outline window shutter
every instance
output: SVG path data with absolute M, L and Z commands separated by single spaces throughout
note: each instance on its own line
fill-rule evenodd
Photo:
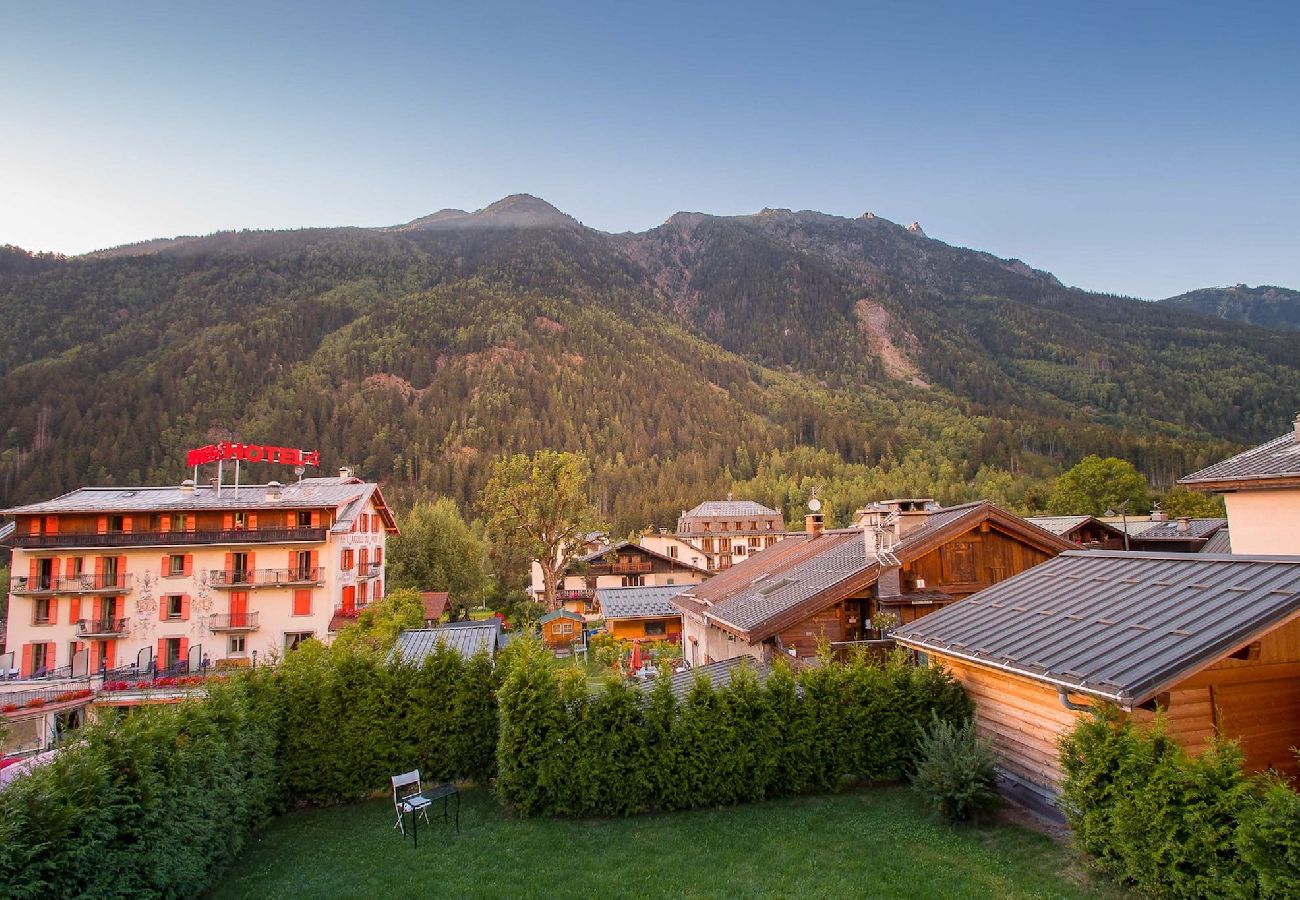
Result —
M 115 661 L 115 653 L 116 639 L 111 639 L 103 642 L 104 650 L 104 664 L 105 668 L 112 669 L 116 668 Z
M 257 513 L 249 513 L 247 519 L 247 526 L 249 530 L 257 530 Z
M 132 532 L 133 528 L 133 518 L 130 516 L 123 516 L 123 532 L 128 533 Z
M 192 575 L 192 570 L 193 554 L 187 554 L 183 556 L 183 567 L 182 571 L 184 576 L 188 577 Z
M 161 576 L 165 577 L 170 574 L 170 555 L 162 555 L 160 571 Z
M 102 602 L 102 597 L 95 597 L 92 602 L 92 619 L 97 622 L 101 620 Z
M 33 644 L 23 644 L 20 674 L 23 678 L 29 677 L 32 673 L 32 668 Z
M 49 616 L 49 624 L 53 625 L 57 624 L 58 602 L 58 597 L 50 597 L 48 606 Z
M 74 595 L 70 600 L 70 622 L 74 624 L 81 619 L 80 605 L 81 601 L 80 597 Z
M 384 547 L 375 547 L 375 564 L 382 564 L 383 560 Z
M 159 529 L 161 532 L 166 533 L 170 531 L 171 519 L 171 515 L 164 514 L 159 516 Z
M 321 527 L 321 514 L 319 510 L 312 510 L 310 514 L 311 528 L 317 528 Z
M 183 663 L 188 663 L 188 638 L 182 637 L 179 642 L 179 647 L 178 662 Z
M 57 646 L 55 642 L 47 642 L 45 654 L 45 666 L 47 670 L 51 670 L 57 667 Z
M 39 560 L 34 557 L 29 560 L 29 587 L 34 588 L 37 584 L 39 577 Z
M 47 516 L 45 519 L 45 532 L 48 534 L 57 534 L 59 530 L 59 520 L 57 516 Z
M 181 619 L 188 621 L 190 617 L 191 599 L 189 594 L 183 594 L 181 602 Z
M 255 552 L 248 552 L 246 557 L 247 561 L 247 577 L 250 583 L 256 583 L 255 573 L 256 569 L 255 564 Z
M 225 581 L 228 585 L 233 574 L 233 553 L 228 552 L 225 555 L 224 569 Z
M 169 601 L 169 595 L 162 595 L 159 599 L 159 621 L 165 621 L 168 619 Z
M 159 670 L 165 667 L 166 663 L 166 648 L 167 638 L 160 638 L 157 643 L 155 662 L 155 670 Z
M 296 569 L 297 563 L 297 551 L 291 550 L 288 553 L 288 560 L 287 567 L 291 573 Z
M 356 600 L 356 590 L 355 586 L 350 585 L 343 588 L 342 597 L 343 612 L 350 613 L 355 610 Z
M 234 524 L 234 517 L 232 513 L 226 513 L 223 518 L 223 529 L 227 531 L 233 530 Z
M 126 583 L 127 556 L 118 557 L 117 568 L 117 573 L 115 587 L 124 587 Z
M 193 515 L 187 515 L 182 517 L 187 531 L 194 532 L 197 524 L 197 516 Z
M 311 551 L 310 556 L 310 565 L 313 570 L 317 570 L 319 567 L 319 555 L 318 551 Z
M 107 516 L 99 516 L 97 520 L 97 534 L 103 534 L 107 533 L 108 527 L 108 520 Z
M 310 589 L 299 589 L 294 591 L 293 611 L 293 615 L 306 616 L 311 614 L 311 595 L 312 593 Z

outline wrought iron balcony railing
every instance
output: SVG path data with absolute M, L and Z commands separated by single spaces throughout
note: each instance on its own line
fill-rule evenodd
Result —
M 77 634 L 82 637 L 111 637 L 125 634 L 127 630 L 127 619 L 123 617 L 107 617 L 96 619 L 81 619 L 77 621 Z
M 308 566 L 281 569 L 209 570 L 209 583 L 211 587 L 236 589 L 286 587 L 294 586 L 319 585 L 323 583 L 323 574 L 321 566 Z
M 259 629 L 257 611 L 248 612 L 211 615 L 208 620 L 208 626 L 211 631 L 218 632 L 251 631 Z
M 263 543 L 300 543 L 323 542 L 327 531 L 323 528 L 293 528 L 235 529 L 196 531 L 143 531 L 99 533 L 91 532 L 62 532 L 50 534 L 13 535 L 10 539 L 15 547 L 26 549 L 94 548 L 103 547 L 178 546 Z

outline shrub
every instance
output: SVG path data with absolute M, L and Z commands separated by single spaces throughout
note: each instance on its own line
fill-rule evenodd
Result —
M 1282 898 L 1300 896 L 1300 796 L 1287 784 L 1274 780 L 1267 783 L 1257 804 L 1245 812 L 1236 835 L 1236 847 L 1242 859 L 1256 874 L 1261 896 Z
M 950 822 L 961 823 L 972 821 L 998 803 L 994 757 L 989 742 L 977 734 L 973 720 L 960 723 L 942 720 L 935 713 L 930 727 L 918 742 L 918 761 L 912 777 L 913 786 L 937 812 Z

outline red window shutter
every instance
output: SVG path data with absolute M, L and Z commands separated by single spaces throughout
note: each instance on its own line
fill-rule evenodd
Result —
M 115 647 L 116 643 L 115 639 L 111 639 L 103 642 L 104 652 L 105 668 L 112 669 L 116 667 Z
M 160 638 L 157 643 L 155 662 L 158 669 L 164 668 L 166 664 L 166 650 L 167 638 Z
M 92 611 L 93 609 L 92 617 L 94 621 L 99 621 L 101 618 L 102 604 L 102 597 L 94 597 L 92 604 Z
M 162 555 L 160 573 L 164 578 L 170 574 L 170 555 Z
M 105 561 L 105 557 L 96 557 L 94 566 L 95 586 L 99 587 L 103 586 L 103 580 Z
M 247 519 L 247 526 L 249 530 L 256 530 L 257 526 L 257 513 L 249 513 Z
M 294 591 L 293 610 L 293 615 L 306 616 L 311 615 L 311 595 L 312 593 L 310 589 L 298 589 Z
M 363 571 L 368 563 L 368 548 L 361 548 L 358 553 L 358 564 L 359 570 Z
M 117 558 L 117 573 L 115 587 L 124 587 L 126 582 L 127 556 L 121 556 Z
M 164 533 L 170 532 L 171 519 L 171 515 L 161 515 L 159 518 L 159 530 Z
M 62 560 L 56 558 L 52 560 L 51 567 L 51 587 L 53 588 L 60 576 Z
M 350 613 L 355 611 L 356 601 L 356 590 L 355 586 L 350 585 L 343 588 L 342 597 L 342 605 L 345 613 Z
M 183 556 L 183 567 L 182 571 L 184 576 L 188 577 L 192 575 L 192 566 L 193 558 L 192 554 L 187 554 Z
M 57 624 L 58 614 L 58 597 L 51 597 L 49 601 L 49 624 L 53 625 Z
M 374 595 L 373 599 L 377 601 L 383 598 L 383 586 L 382 581 L 376 580 L 374 583 Z
M 81 619 L 80 607 L 81 599 L 77 596 L 73 596 L 70 600 L 70 622 L 75 623 Z
M 310 515 L 311 527 L 314 528 L 319 528 L 321 525 L 321 515 L 319 510 L 313 510 Z
M 159 599 L 159 620 L 164 621 L 168 620 L 169 600 L 170 595 L 162 595 Z
M 310 565 L 314 571 L 319 568 L 319 555 L 318 551 L 311 551 L 310 556 Z
M 223 518 L 223 529 L 228 531 L 233 530 L 234 524 L 234 518 L 233 513 L 226 513 Z
M 133 518 L 130 516 L 123 516 L 123 532 L 128 533 L 132 532 L 133 528 Z
M 57 667 L 57 646 L 55 642 L 47 642 L 45 654 L 45 667 L 49 670 Z
M 34 557 L 29 560 L 29 586 L 35 586 L 39 577 L 39 560 Z
M 57 516 L 47 516 L 45 519 L 45 532 L 48 534 L 57 534 L 59 530 L 59 520 Z
M 179 642 L 179 647 L 178 662 L 184 663 L 188 661 L 188 638 L 182 637 Z
M 296 569 L 297 563 L 297 551 L 291 550 L 288 553 L 288 559 L 287 568 L 292 571 L 292 570 Z
M 188 594 L 183 594 L 181 602 L 181 619 L 188 621 L 190 617 L 190 611 L 191 599 Z
M 21 662 L 20 675 L 24 678 L 30 677 L 32 673 L 32 660 L 34 645 L 29 643 L 23 645 Z
M 375 550 L 375 564 L 382 564 L 383 560 L 384 547 L 376 547 Z
M 197 523 L 197 516 L 193 515 L 187 515 L 182 517 L 186 529 L 191 532 L 195 531 Z
M 97 520 L 97 533 L 102 534 L 107 533 L 108 527 L 108 520 L 107 516 L 99 516 Z
M 233 553 L 225 553 L 224 573 L 226 582 L 228 584 L 233 573 Z
M 248 552 L 246 556 L 248 577 L 251 581 L 255 581 L 255 577 L 253 573 L 256 571 L 255 564 L 255 552 Z

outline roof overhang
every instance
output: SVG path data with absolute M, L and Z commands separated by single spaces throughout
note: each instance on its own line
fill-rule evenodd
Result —
M 1300 488 L 1300 474 L 1287 474 L 1283 475 L 1266 475 L 1211 479 L 1179 479 L 1177 483 L 1198 491 L 1224 493 L 1248 490 L 1260 490 L 1280 488 Z

